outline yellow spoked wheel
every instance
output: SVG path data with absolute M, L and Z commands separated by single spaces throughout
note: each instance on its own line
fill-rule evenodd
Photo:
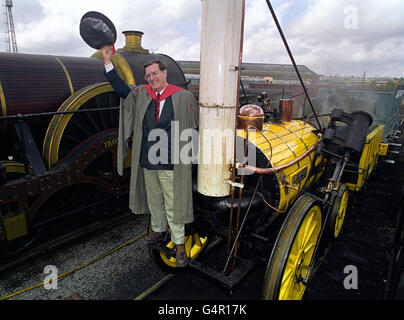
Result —
M 208 242 L 208 237 L 201 237 L 196 231 L 193 234 L 185 236 L 184 243 L 186 253 L 188 258 L 192 259 L 196 259 L 201 253 L 206 246 Z M 162 270 L 170 273 L 177 272 L 179 268 L 176 267 L 176 261 L 175 257 L 172 257 L 166 253 L 162 251 L 153 248 L 149 248 L 149 252 L 152 258 L 155 262 Z M 164 243 L 167 248 L 175 250 L 175 246 L 174 242 L 170 241 L 170 234 L 168 234 L 167 239 Z M 151 223 L 149 222 L 148 232 L 151 233 Z
M 100 132 L 113 128 L 118 128 L 118 111 L 93 111 L 97 109 L 102 109 L 119 106 L 119 98 L 113 91 L 112 87 L 107 83 L 96 83 L 83 88 L 71 95 L 61 106 L 57 112 L 63 112 L 82 111 L 88 109 L 92 110 L 91 112 L 69 113 L 54 116 L 49 125 L 44 139 L 43 150 L 43 158 L 46 165 L 50 168 L 54 166 L 73 149 L 88 138 L 95 135 Z
M 328 232 L 332 238 L 336 239 L 340 234 L 345 217 L 348 205 L 349 193 L 349 188 L 344 183 L 339 189 L 333 206 L 331 210 L 329 220 L 328 218 L 327 226 Z
M 197 232 L 192 235 L 186 236 L 184 242 L 186 253 L 188 257 L 192 259 L 196 259 L 202 251 L 205 246 L 207 242 L 207 237 L 201 238 Z M 176 259 L 173 257 L 171 257 L 165 253 L 160 251 L 160 256 L 163 262 L 168 266 L 172 268 L 176 268 Z M 172 249 L 176 246 L 171 240 L 166 245 L 168 248 Z
M 306 289 L 306 285 L 303 282 L 307 274 L 308 268 L 313 258 L 314 250 L 318 241 L 322 223 L 322 209 L 312 196 L 304 195 L 296 200 L 282 226 L 271 255 L 265 276 L 264 283 L 263 298 L 271 300 L 298 300 L 302 299 Z

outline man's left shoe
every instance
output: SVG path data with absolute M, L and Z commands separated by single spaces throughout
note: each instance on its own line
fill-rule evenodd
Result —
M 188 260 L 186 255 L 185 248 L 183 244 L 177 244 L 176 247 L 176 267 L 186 267 L 188 263 Z
M 147 244 L 156 244 L 162 241 L 163 241 L 163 236 L 164 232 L 153 232 L 147 235 L 146 235 L 145 239 Z

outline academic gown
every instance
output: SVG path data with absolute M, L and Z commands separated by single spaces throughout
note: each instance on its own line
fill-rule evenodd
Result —
M 123 162 L 128 152 L 128 139 L 133 135 L 131 167 L 129 206 L 132 211 L 136 214 L 150 214 L 147 202 L 143 172 L 143 168 L 139 164 L 139 158 L 141 149 L 142 137 L 142 125 L 145 113 L 152 99 L 145 86 L 132 87 L 127 99 L 121 99 L 119 119 L 118 148 L 117 161 L 118 159 L 118 174 L 123 175 Z M 179 163 L 174 163 L 174 223 L 190 223 L 194 220 L 193 213 L 192 188 L 192 163 L 184 164 L 180 159 Z M 191 92 L 183 89 L 171 94 L 174 112 L 174 120 L 178 125 L 178 133 L 172 143 L 173 148 L 179 153 L 190 141 L 180 141 L 179 136 L 186 129 L 197 129 L 199 120 L 199 107 L 198 103 Z

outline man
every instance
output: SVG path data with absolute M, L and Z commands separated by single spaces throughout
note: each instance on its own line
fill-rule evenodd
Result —
M 180 135 L 185 129 L 196 129 L 198 125 L 199 113 L 199 106 L 191 92 L 167 83 L 167 69 L 164 63 L 160 61 L 152 61 L 144 65 L 145 77 L 149 84 L 131 88 L 120 78 L 111 61 L 111 46 L 103 46 L 100 51 L 106 68 L 106 77 L 118 95 L 124 98 L 120 111 L 118 147 L 118 171 L 122 171 L 122 162 L 127 152 L 127 141 L 133 134 L 129 208 L 136 214 L 150 213 L 153 232 L 145 238 L 148 243 L 160 243 L 169 226 L 171 230 L 171 239 L 176 245 L 176 266 L 181 267 L 187 266 L 187 258 L 184 245 L 185 224 L 193 222 L 192 185 L 192 163 L 183 163 L 180 158 L 178 163 L 173 160 L 179 158 L 178 153 L 187 141 L 172 141 L 172 130 L 178 129 Z M 163 140 L 157 142 L 153 135 L 163 132 L 167 141 Z

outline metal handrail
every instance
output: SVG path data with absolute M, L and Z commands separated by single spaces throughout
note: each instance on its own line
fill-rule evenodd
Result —
M 99 108 L 91 109 L 75 110 L 71 111 L 53 112 L 48 112 L 29 114 L 21 114 L 6 116 L 0 116 L 0 120 L 12 120 L 14 119 L 19 120 L 27 118 L 43 117 L 48 116 L 61 115 L 68 114 L 72 114 L 86 112 L 107 111 L 115 110 L 119 110 L 119 107 L 111 107 L 107 108 Z

